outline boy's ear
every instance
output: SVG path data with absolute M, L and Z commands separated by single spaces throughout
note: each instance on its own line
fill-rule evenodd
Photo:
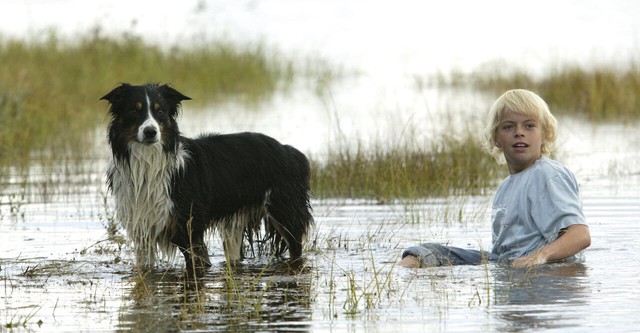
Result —
M 172 107 L 176 107 L 180 105 L 182 100 L 191 100 L 191 98 L 181 93 L 172 87 L 167 84 L 158 87 L 159 92 L 162 96 Z

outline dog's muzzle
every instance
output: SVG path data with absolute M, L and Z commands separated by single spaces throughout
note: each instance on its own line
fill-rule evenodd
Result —
M 137 136 L 137 138 L 138 142 L 146 144 L 153 144 L 159 141 L 159 130 L 154 126 L 146 126 L 140 130 Z

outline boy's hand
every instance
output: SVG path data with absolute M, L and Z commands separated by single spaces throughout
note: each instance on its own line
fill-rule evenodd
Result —
M 528 268 L 544 264 L 548 261 L 541 255 L 540 251 L 537 251 L 527 256 L 517 258 L 512 262 L 511 266 L 514 267 L 518 268 L 519 267 L 523 267 Z

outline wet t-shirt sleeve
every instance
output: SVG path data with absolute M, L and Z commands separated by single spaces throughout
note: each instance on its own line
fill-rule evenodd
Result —
M 558 237 L 560 230 L 575 224 L 586 224 L 585 218 L 582 212 L 578 186 L 574 179 L 570 175 L 564 174 L 557 174 L 547 180 L 544 189 L 537 198 L 532 207 L 532 217 L 542 236 L 548 244 L 553 241 Z

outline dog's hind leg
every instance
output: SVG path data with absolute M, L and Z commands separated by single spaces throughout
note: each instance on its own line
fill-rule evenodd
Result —
M 286 193 L 286 195 L 277 191 L 273 191 L 270 196 L 267 206 L 268 218 L 267 220 L 280 237 L 280 243 L 284 240 L 287 244 L 275 244 L 277 250 L 283 250 L 285 245 L 289 248 L 290 258 L 294 260 L 299 258 L 302 254 L 303 247 L 307 233 L 313 222 L 313 218 L 311 214 L 308 193 L 305 189 L 301 189 L 295 193 Z M 275 241 L 278 242 L 278 237 L 273 235 Z

